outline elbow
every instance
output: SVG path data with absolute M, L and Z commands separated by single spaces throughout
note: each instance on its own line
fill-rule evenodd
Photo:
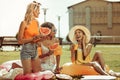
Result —
M 18 41 L 18 44 L 22 44 L 22 42 L 20 41 Z
M 23 44 L 23 41 L 22 40 L 18 40 L 18 44 Z

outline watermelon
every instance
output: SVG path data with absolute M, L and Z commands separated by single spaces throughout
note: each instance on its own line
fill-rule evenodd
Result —
M 54 73 L 48 70 L 45 71 L 36 73 L 26 74 L 27 75 L 19 74 L 17 75 L 14 80 L 55 80 L 50 78 L 54 77 Z
M 40 27 L 40 33 L 44 36 L 49 35 L 51 31 L 51 29 L 44 27 Z
M 59 45 L 59 43 L 54 43 L 54 44 L 49 46 L 50 51 L 51 50 L 55 50 Z
M 28 74 L 24 75 L 22 74 L 18 74 L 15 78 L 14 80 L 35 80 L 33 79 L 37 76 L 34 74 Z

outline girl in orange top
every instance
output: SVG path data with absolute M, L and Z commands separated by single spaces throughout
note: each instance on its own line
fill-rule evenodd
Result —
M 55 28 L 54 24 L 53 24 L 50 22 L 47 22 L 43 23 L 40 27 L 40 33 L 39 37 L 41 37 L 41 40 L 37 42 L 37 47 L 38 55 L 40 59 L 39 59 L 40 61 L 41 71 L 48 70 L 52 71 L 56 73 L 59 73 L 60 69 L 59 65 L 60 63 L 60 56 L 62 53 L 62 49 L 60 45 L 59 46 L 59 41 L 55 36 L 56 32 L 56 28 Z M 15 68 L 22 68 L 22 66 L 18 64 L 14 63 L 12 65 L 13 70 Z M 56 46 L 57 47 L 53 48 L 50 47 L 54 45 L 52 44 L 56 44 Z M 46 32 L 44 33 L 48 32 L 47 34 L 43 35 L 42 33 Z
M 39 36 L 38 38 L 39 32 L 39 28 L 38 30 L 39 25 L 38 21 L 35 19 L 38 18 L 40 12 L 39 11 L 40 7 L 40 3 L 34 1 L 28 5 L 24 20 L 21 23 L 20 28 L 18 34 L 18 43 L 22 45 L 22 49 L 20 55 L 23 68 L 24 74 L 28 74 L 33 72 L 37 72 L 41 70 L 40 67 L 40 63 L 37 52 L 37 47 L 36 43 L 38 43 L 35 41 L 39 40 Z

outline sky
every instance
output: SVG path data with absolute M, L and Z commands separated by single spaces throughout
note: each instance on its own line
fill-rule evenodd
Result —
M 21 22 L 24 18 L 25 12 L 26 12 L 26 8 L 29 3 L 33 1 L 34 0 L 0 0 L 0 36 L 15 36 L 19 29 L 20 24 Z M 59 25 L 60 27 L 60 37 L 65 38 L 69 31 L 68 11 L 67 7 L 80 2 L 85 1 L 83 0 L 36 0 L 36 1 L 41 3 L 42 4 L 41 7 L 40 14 L 38 20 L 41 25 L 44 21 L 44 17 L 43 8 L 47 8 L 46 17 L 46 21 L 51 22 L 55 25 L 57 29 L 59 29 Z M 60 16 L 60 25 L 59 24 L 58 20 L 58 16 Z M 113 1 L 120 1 L 120 0 L 110 0 Z M 57 34 L 56 36 L 58 36 L 58 31 Z

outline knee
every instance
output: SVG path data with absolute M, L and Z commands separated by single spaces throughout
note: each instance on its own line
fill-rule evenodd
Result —
M 16 63 L 12 63 L 12 66 L 16 66 Z
M 28 74 L 32 73 L 32 69 L 23 69 L 24 73 L 25 74 L 23 75 Z
M 95 54 L 97 56 L 101 56 L 102 54 L 102 52 L 100 51 L 96 51 Z
M 12 69 L 17 68 L 17 64 L 16 63 L 12 63 Z
M 92 66 L 96 67 L 100 66 L 98 62 L 94 61 L 95 62 L 91 62 Z

